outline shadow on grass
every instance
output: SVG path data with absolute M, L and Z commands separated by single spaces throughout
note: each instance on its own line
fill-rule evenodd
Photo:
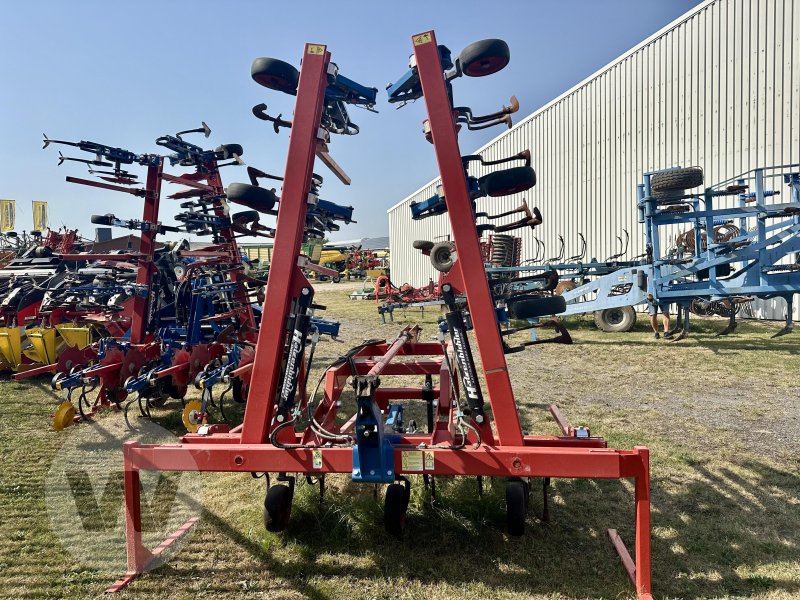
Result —
M 736 332 L 727 336 L 718 336 L 716 332 L 710 331 L 706 328 L 690 331 L 688 338 L 681 340 L 654 339 L 650 330 L 636 330 L 626 333 L 613 334 L 594 332 L 592 336 L 581 336 L 580 331 L 589 331 L 589 327 L 577 327 L 569 326 L 576 344 L 584 345 L 642 347 L 662 346 L 666 348 L 674 348 L 698 346 L 716 353 L 724 352 L 728 354 L 755 351 L 767 351 L 792 355 L 800 355 L 800 336 L 793 336 L 772 339 L 770 333 L 762 328 L 749 331 Z
M 633 591 L 605 534 L 608 527 L 616 527 L 632 551 L 634 535 L 632 485 L 615 480 L 556 480 L 551 491 L 551 523 L 542 523 L 541 479 L 534 481 L 526 536 L 513 539 L 504 534 L 504 480 L 486 480 L 486 493 L 479 498 L 474 478 L 438 479 L 438 507 L 430 507 L 430 493 L 415 476 L 407 532 L 401 540 L 385 534 L 382 524 L 382 499 L 376 502 L 369 486 L 346 483 L 343 489 L 330 491 L 320 505 L 316 486 L 301 485 L 297 490 L 290 528 L 278 536 L 266 533 L 244 534 L 261 525 L 236 526 L 215 512 L 204 511 L 204 522 L 241 548 L 274 577 L 287 581 L 297 592 L 316 600 L 342 596 L 337 578 L 361 589 L 408 584 L 423 586 L 448 585 L 464 596 L 504 594 L 563 594 L 569 597 L 631 598 Z M 683 482 L 672 476 L 653 480 L 653 578 L 656 597 L 698 598 L 734 595 L 743 597 L 772 590 L 792 595 L 800 594 L 800 580 L 795 565 L 800 547 L 800 533 L 792 508 L 800 495 L 799 475 L 757 461 L 749 460 L 727 467 L 695 465 L 692 480 Z M 184 573 L 166 566 L 150 576 L 183 577 Z M 289 558 L 274 553 L 275 543 L 291 550 Z M 249 576 L 232 568 L 229 575 L 238 578 Z

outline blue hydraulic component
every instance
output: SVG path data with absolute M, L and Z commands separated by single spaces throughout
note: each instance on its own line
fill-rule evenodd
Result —
M 242 347 L 238 344 L 234 344 L 229 348 L 224 361 L 216 367 L 208 369 L 200 376 L 199 385 L 200 389 L 209 389 L 217 383 L 222 380 L 238 367 L 241 359 L 241 351 Z
M 155 375 L 160 371 L 172 366 L 172 359 L 176 350 L 181 348 L 183 345 L 167 339 L 163 339 L 161 346 L 159 360 L 157 364 L 153 366 L 144 373 L 130 377 L 124 382 L 124 388 L 127 393 L 132 393 L 141 391 L 149 387 L 155 379 Z
M 374 106 L 377 101 L 377 88 L 370 88 L 362 85 L 342 75 L 337 72 L 336 75 L 329 74 L 325 95 L 327 100 L 339 101 L 355 105 L 364 105 L 370 107 Z
M 412 56 L 410 62 L 408 71 L 396 82 L 387 86 L 387 92 L 390 103 L 404 103 L 415 100 L 422 97 L 422 90 L 414 57 Z M 450 51 L 445 45 L 439 45 L 438 48 L 443 71 L 445 71 L 453 68 L 453 64 Z
M 444 197 L 440 192 L 427 199 L 417 202 L 411 202 L 410 207 L 412 214 L 412 219 L 418 220 L 446 212 L 447 208 Z M 478 178 L 467 176 L 467 185 L 470 196 L 473 200 L 481 196 L 480 182 Z
M 352 219 L 354 208 L 337 204 L 332 202 L 321 199 L 319 199 L 314 207 L 309 207 L 309 213 L 314 214 L 321 214 L 331 219 L 344 221 L 346 223 L 354 222 Z
M 394 460 L 394 444 L 399 442 L 399 435 L 386 435 L 383 418 L 373 395 L 378 385 L 378 378 L 373 376 L 356 377 L 355 384 L 357 399 L 357 408 L 355 428 L 356 436 L 356 443 L 353 448 L 353 463 L 352 478 L 353 482 L 374 483 L 391 483 L 395 481 Z M 402 408 L 396 409 L 390 415 L 394 424 L 402 423 Z

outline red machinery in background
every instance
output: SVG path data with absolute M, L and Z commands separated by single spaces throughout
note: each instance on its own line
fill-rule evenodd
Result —
M 311 369 L 305 350 L 305 327 L 314 308 L 314 290 L 304 274 L 300 250 L 309 211 L 321 201 L 313 191 L 315 154 L 344 181 L 350 181 L 327 153 L 330 134 L 358 132 L 336 103 L 358 103 L 368 90 L 341 76 L 325 45 L 306 44 L 298 80 L 287 64 L 264 58 L 253 78 L 266 87 L 297 94 L 265 303 L 274 317 L 260 327 L 244 424 L 231 431 L 221 427 L 183 436 L 178 444 L 150 445 L 129 442 L 124 445 L 125 490 L 128 573 L 108 591 L 123 589 L 197 520 L 193 519 L 153 551 L 142 545 L 140 470 L 278 473 L 278 484 L 268 487 L 264 508 L 264 524 L 273 532 L 285 528 L 290 518 L 295 473 L 318 477 L 322 487 L 325 473 L 348 473 L 356 483 L 387 484 L 383 519 L 390 534 L 403 532 L 411 482 L 407 475 L 506 477 L 507 525 L 511 534 L 523 533 L 531 478 L 632 478 L 635 482 L 636 532 L 636 567 L 615 532 L 611 535 L 641 599 L 650 599 L 650 506 L 648 449 L 616 450 L 584 429 L 569 427 L 553 406 L 563 436 L 527 435 L 522 431 L 493 301 L 483 266 L 474 208 L 457 139 L 457 122 L 473 128 L 482 121 L 453 107 L 450 81 L 459 75 L 482 76 L 501 70 L 508 61 L 498 40 L 486 40 L 459 57 L 452 72 L 447 49 L 437 44 L 432 30 L 412 37 L 414 61 L 399 87 L 424 97 L 428 113 L 426 132 L 434 145 L 457 255 L 441 286 L 447 304 L 449 341 L 423 342 L 418 327 L 405 327 L 393 342 L 370 341 L 352 350 L 326 369 L 314 390 L 307 389 L 299 372 Z M 426 432 L 403 420 L 405 406 L 415 401 L 425 401 L 433 410 Z M 357 407 L 342 423 L 340 397 L 351 379 Z M 471 321 L 486 383 L 481 385 L 464 321 Z M 540 309 L 532 298 L 519 305 L 517 312 L 523 319 Z M 392 376 L 413 376 L 414 385 L 390 387 L 384 383 Z

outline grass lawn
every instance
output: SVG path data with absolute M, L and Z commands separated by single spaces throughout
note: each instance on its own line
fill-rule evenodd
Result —
M 653 520 L 653 583 L 656 598 L 800 599 L 800 412 L 796 374 L 800 371 L 800 335 L 769 339 L 781 324 L 743 323 L 733 337 L 714 337 L 723 321 L 696 321 L 692 338 L 676 343 L 653 339 L 641 319 L 636 331 L 626 334 L 602 334 L 587 320 L 568 321 L 575 345 L 541 345 L 507 357 L 525 430 L 535 433 L 558 433 L 545 407 L 556 401 L 573 424 L 583 424 L 618 448 L 646 445 L 651 449 Z M 408 530 L 403 540 L 390 539 L 382 529 L 382 494 L 375 500 L 372 486 L 353 485 L 347 477 L 329 477 L 324 503 L 320 503 L 316 486 L 298 485 L 289 531 L 277 535 L 266 532 L 261 523 L 265 481 L 242 474 L 187 474 L 200 524 L 169 562 L 138 580 L 120 596 L 171 598 L 224 597 L 389 599 L 630 598 L 633 592 L 604 531 L 614 526 L 631 546 L 633 537 L 632 485 L 627 481 L 553 480 L 549 523 L 541 522 L 541 486 L 535 481 L 526 536 L 512 539 L 504 533 L 504 481 L 489 481 L 481 498 L 474 479 L 437 480 L 438 502 L 434 509 L 420 478 L 414 478 Z M 90 464 L 92 452 L 74 441 L 90 430 L 121 433 L 121 415 L 108 410 L 96 422 L 53 432 L 48 417 L 59 400 L 45 378 L 16 383 L 2 378 L 0 392 L 0 597 L 96 597 L 125 570 L 120 551 L 125 546 L 117 477 L 110 485 L 62 505 L 64 510 L 98 505 L 105 526 L 92 528 L 81 540 L 69 539 L 54 517 L 50 475 L 54 469 Z M 363 338 L 394 337 L 405 323 L 422 322 L 425 339 L 434 336 L 437 311 L 394 313 L 395 323 L 381 324 L 374 301 L 350 301 L 346 295 L 352 286 L 324 284 L 316 297 L 342 325 L 341 342 L 322 341 L 314 360 L 319 369 Z M 155 413 L 155 421 L 176 434 L 181 431 L 179 404 L 174 401 Z

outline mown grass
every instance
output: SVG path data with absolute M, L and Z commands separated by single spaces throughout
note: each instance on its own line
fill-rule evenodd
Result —
M 634 333 L 614 335 L 599 333 L 584 319 L 569 322 L 576 344 L 538 346 L 508 357 L 524 428 L 537 433 L 557 432 L 544 407 L 556 401 L 574 424 L 584 424 L 619 448 L 643 445 L 651 447 L 653 519 L 653 573 L 656 598 L 800 598 L 800 466 L 797 453 L 800 425 L 795 374 L 800 366 L 800 337 L 769 340 L 775 324 L 744 323 L 732 338 L 715 338 L 723 322 L 697 322 L 692 338 L 675 344 L 654 340 L 641 321 Z M 414 479 L 408 533 L 400 542 L 383 533 L 381 496 L 376 502 L 372 487 L 352 484 L 347 477 L 329 477 L 323 504 L 314 485 L 299 484 L 289 531 L 279 535 L 265 532 L 261 523 L 264 480 L 233 474 L 189 475 L 202 479 L 199 527 L 169 562 L 133 584 L 122 596 L 186 598 L 194 597 L 339 598 L 536 598 L 629 598 L 633 593 L 607 539 L 605 529 L 614 526 L 630 544 L 633 537 L 632 487 L 627 481 L 555 480 L 551 489 L 551 522 L 541 522 L 541 486 L 535 484 L 528 531 L 522 539 L 509 538 L 504 532 L 503 481 L 487 481 L 484 496 L 478 497 L 475 479 L 437 479 L 438 502 L 435 508 L 421 480 Z M 45 508 L 45 482 L 53 459 L 81 462 L 80 452 L 65 457 L 58 451 L 72 433 L 51 431 L 48 416 L 58 401 L 44 379 L 18 383 L 0 381 L 0 453 L 5 464 L 0 472 L 0 597 L 86 597 L 99 595 L 117 575 L 99 561 L 79 561 L 70 549 L 63 549 Z M 317 297 L 342 324 L 342 342 L 321 342 L 315 362 L 320 368 L 363 338 L 394 337 L 404 324 L 423 321 L 425 338 L 434 336 L 437 311 L 394 313 L 395 323 L 382 325 L 372 302 L 347 300 L 345 286 L 323 285 Z M 155 419 L 176 433 L 181 429 L 177 405 L 170 404 Z M 108 412 L 97 423 L 110 429 L 122 416 Z

